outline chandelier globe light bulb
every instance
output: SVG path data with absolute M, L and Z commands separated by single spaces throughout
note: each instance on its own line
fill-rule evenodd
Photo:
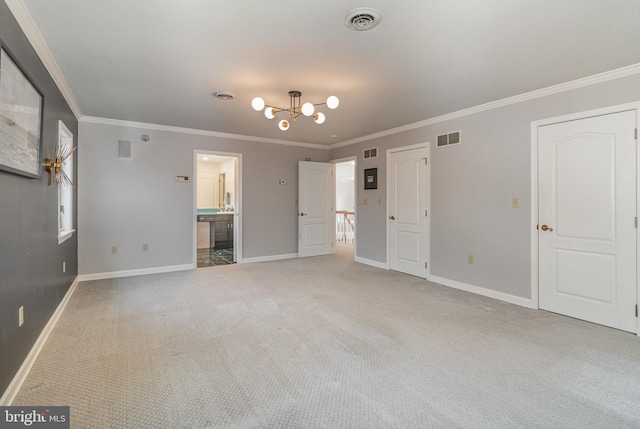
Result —
M 280 130 L 284 131 L 288 130 L 289 124 L 290 123 L 286 120 L 282 120 L 279 122 L 279 126 Z
M 271 119 L 275 118 L 275 109 L 271 108 L 272 107 L 267 107 L 264 112 L 266 118 Z
M 263 99 L 260 97 L 256 97 L 252 100 L 251 104 L 254 110 L 259 111 L 260 111 L 265 107 L 265 103 Z
M 337 108 L 339 104 L 339 98 L 333 95 L 329 97 L 328 96 L 326 104 L 328 108 L 333 109 Z
M 302 110 L 301 108 L 302 113 L 306 116 L 312 116 L 315 110 L 315 108 L 313 104 L 309 102 L 307 102 L 302 105 Z

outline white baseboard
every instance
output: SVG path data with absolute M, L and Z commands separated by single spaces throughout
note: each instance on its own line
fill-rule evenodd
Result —
M 79 281 L 86 281 L 108 279 L 134 276 L 152 274 L 164 273 L 178 271 L 190 270 L 197 268 L 192 264 L 186 264 L 180 265 L 158 267 L 121 271 L 108 272 L 100 273 L 79 275 L 78 277 Z
M 481 287 L 465 283 L 436 276 L 431 275 L 427 277 L 428 281 L 461 290 L 499 300 L 532 309 L 536 309 L 538 308 L 532 300 L 501 292 L 496 291 Z
M 355 256 L 353 261 L 360 263 L 387 270 L 389 269 L 389 267 L 388 263 L 385 263 L 372 260 Z
M 280 260 L 298 258 L 298 253 L 292 253 L 290 254 L 286 254 L 274 255 L 259 257 L 243 258 L 241 263 L 247 263 L 266 262 Z
M 0 399 L 0 406 L 10 406 L 18 393 L 40 353 L 50 334 L 55 326 L 76 288 L 79 283 L 78 277 L 76 277 L 58 306 L 41 332 L 21 366 L 4 393 Z

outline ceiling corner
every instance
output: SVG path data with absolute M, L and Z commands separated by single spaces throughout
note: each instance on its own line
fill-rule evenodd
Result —
M 22 0 L 4 0 L 16 20 L 34 49 L 36 53 L 53 79 L 72 111 L 76 119 L 80 120 L 83 115 L 77 101 L 58 66 L 40 32 L 34 22 L 26 6 Z

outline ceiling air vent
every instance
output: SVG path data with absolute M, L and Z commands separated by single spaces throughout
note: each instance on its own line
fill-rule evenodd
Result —
M 372 149 L 368 149 L 364 150 L 364 154 L 363 155 L 364 159 L 375 158 L 377 158 L 378 150 L 377 148 L 370 148 Z
M 461 143 L 461 131 L 452 132 L 447 134 L 437 135 L 437 146 L 439 147 L 457 144 Z
M 226 91 L 217 91 L 212 94 L 216 97 L 216 98 L 227 101 L 229 100 L 233 100 L 236 96 L 234 93 Z
M 369 8 L 359 8 L 348 13 L 345 19 L 345 25 L 350 29 L 356 31 L 364 31 L 372 29 L 380 23 L 382 18 L 380 12 Z

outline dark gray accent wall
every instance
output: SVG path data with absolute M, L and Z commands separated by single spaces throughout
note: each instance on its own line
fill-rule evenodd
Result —
M 51 316 L 54 312 L 77 275 L 77 233 L 59 246 L 57 238 L 57 187 L 47 185 L 48 175 L 45 171 L 39 180 L 0 171 L 0 397 L 5 391 Z M 47 153 L 49 145 L 57 140 L 58 121 L 62 120 L 74 135 L 74 144 L 77 144 L 78 122 L 53 80 L 42 63 L 4 2 L 0 2 L 0 39 L 44 95 L 43 152 Z M 18 328 L 18 309 L 24 305 L 25 324 Z M 62 263 L 66 261 L 66 274 L 62 273 Z

